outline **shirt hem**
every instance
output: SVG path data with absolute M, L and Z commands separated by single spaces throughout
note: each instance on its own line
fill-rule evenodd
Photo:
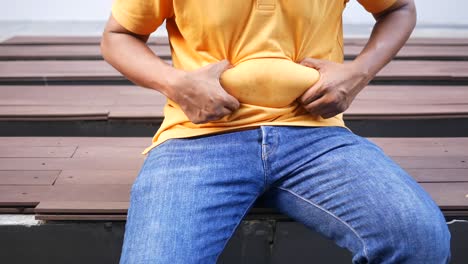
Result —
M 144 149 L 141 153 L 141 155 L 147 155 L 148 152 L 155 147 L 168 140 L 174 138 L 187 138 L 206 135 L 206 136 L 221 133 L 226 133 L 233 132 L 241 130 L 250 129 L 264 125 L 281 126 L 301 126 L 305 127 L 330 126 L 338 126 L 343 127 L 347 129 L 352 132 L 350 128 L 346 126 L 346 125 L 342 119 L 338 119 L 335 117 L 333 121 L 327 122 L 313 122 L 307 123 L 303 122 L 264 122 L 237 127 L 216 129 L 210 128 L 211 131 L 201 130 L 198 133 L 194 131 L 193 133 L 187 134 L 186 129 L 180 130 L 169 130 L 165 131 L 165 135 L 159 135 L 158 139 L 149 146 Z

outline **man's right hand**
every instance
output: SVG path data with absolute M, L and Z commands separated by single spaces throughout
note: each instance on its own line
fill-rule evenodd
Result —
M 221 85 L 219 80 L 222 73 L 226 70 L 233 66 L 227 60 L 223 60 L 218 62 L 210 64 L 193 71 L 188 71 L 179 78 L 173 83 L 171 100 L 175 101 L 181 108 L 193 124 L 200 124 L 219 119 L 233 112 L 239 108 L 239 101 L 234 97 L 227 93 Z

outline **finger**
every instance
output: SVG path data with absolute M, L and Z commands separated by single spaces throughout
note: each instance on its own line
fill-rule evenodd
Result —
M 322 83 L 319 79 L 319 81 L 304 92 L 304 94 L 299 97 L 299 102 L 304 105 L 306 105 L 315 100 L 319 98 L 323 95 L 323 92 L 320 90 Z
M 325 98 L 325 96 L 323 96 L 318 99 L 306 105 L 304 105 L 304 108 L 309 112 L 313 114 L 320 114 L 327 106 Z
M 335 116 L 338 114 L 334 111 L 331 111 L 327 112 L 325 111 L 321 114 L 322 118 L 327 119 Z
M 224 107 L 223 116 L 222 114 L 223 117 L 232 113 L 233 112 L 230 108 Z
M 227 93 L 227 98 L 228 98 L 225 103 L 225 107 L 231 110 L 232 111 L 236 111 L 240 106 L 240 102 L 234 97 L 228 94 Z
M 337 112 L 335 108 L 329 104 L 320 109 L 320 113 L 319 114 L 324 118 L 328 118 L 333 116 L 336 115 L 336 111 Z
M 231 110 L 225 107 L 223 107 L 214 115 L 210 116 L 209 120 L 207 121 L 212 121 L 221 119 L 222 118 L 227 115 L 231 114 L 232 112 Z
M 223 60 L 218 62 L 214 64 L 213 69 L 215 76 L 219 78 L 223 72 L 232 67 L 231 63 L 226 59 Z
M 306 58 L 301 61 L 300 64 L 306 66 L 318 69 L 322 68 L 323 64 L 324 64 L 324 60 L 313 58 L 309 58 L 311 57 L 307 58 Z

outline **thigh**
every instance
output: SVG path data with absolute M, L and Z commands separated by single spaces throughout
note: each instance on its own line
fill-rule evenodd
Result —
M 265 195 L 269 204 L 330 239 L 353 252 L 353 263 L 446 263 L 449 256 L 450 235 L 444 217 L 439 208 L 429 195 L 412 177 L 387 155 L 374 143 L 343 128 L 328 127 L 308 134 L 304 132 L 290 132 L 288 138 L 299 138 L 298 143 L 280 146 L 276 153 L 279 159 L 285 152 L 291 166 L 273 167 L 272 171 L 279 175 Z
M 264 180 L 256 146 L 252 142 L 254 131 L 243 132 L 245 133 L 227 134 L 189 139 L 170 139 L 150 151 L 131 189 L 130 202 L 120 263 L 162 263 L 166 264 L 214 263 L 242 219 L 264 188 Z

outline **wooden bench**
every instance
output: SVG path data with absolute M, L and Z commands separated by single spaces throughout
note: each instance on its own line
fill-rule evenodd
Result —
M 28 82 L 49 84 L 54 82 L 75 81 L 86 81 L 91 84 L 95 82 L 99 83 L 117 81 L 124 81 L 127 79 L 103 60 L 84 60 L 62 61 L 52 61 L 0 61 L 0 83 L 17 83 Z M 376 76 L 375 81 L 439 81 L 451 82 L 460 81 L 468 81 L 468 61 L 392 61 L 381 71 Z
M 120 121 L 124 125 L 131 121 L 158 127 L 162 119 L 162 106 L 166 100 L 159 93 L 131 85 L 124 77 L 104 61 L 99 54 L 99 37 L 13 37 L 0 45 L 0 124 L 3 128 L 0 135 L 9 135 L 31 131 L 32 126 L 43 124 L 43 134 L 48 121 L 65 121 L 68 125 L 63 130 L 73 131 L 79 121 L 101 120 L 100 129 L 85 129 L 92 135 L 97 135 L 98 131 L 116 131 L 110 127 Z M 468 49 L 468 42 L 464 39 L 419 39 L 410 41 L 403 49 L 409 51 L 407 58 L 417 57 L 421 60 L 394 61 L 380 73 L 371 86 L 360 93 L 352 105 L 345 113 L 345 118 L 356 131 L 366 134 L 360 127 L 372 128 L 375 134 L 387 131 L 396 135 L 409 135 L 422 134 L 426 131 L 440 131 L 436 135 L 446 135 L 459 136 L 463 135 L 460 131 L 468 128 L 466 93 L 468 72 L 467 67 L 468 61 L 463 61 L 465 54 L 457 49 Z M 150 38 L 149 45 L 170 62 L 170 51 L 167 38 Z M 347 39 L 345 49 L 352 49 L 346 56 L 355 56 L 364 43 L 363 39 Z M 461 130 L 436 130 L 442 126 L 461 126 Z M 141 127 L 125 127 L 134 130 L 135 135 L 145 135 Z M 452 61 L 434 60 L 442 57 L 455 59 Z M 19 97 L 16 89 L 20 89 L 24 92 Z M 398 127 L 388 121 L 398 121 Z M 54 59 L 66 57 L 67 61 Z
M 7 121 L 24 120 L 28 121 L 49 120 L 101 120 L 124 119 L 128 121 L 146 119 L 163 119 L 162 109 L 167 99 L 157 91 L 132 85 L 58 85 L 54 86 L 36 85 L 0 85 L 0 121 Z M 451 118 L 468 118 L 468 86 L 462 85 L 458 86 L 402 85 L 369 85 L 355 99 L 350 107 L 344 112 L 346 120 L 361 119 L 418 119 Z
M 101 39 L 100 36 L 50 36 L 22 35 L 20 36 L 15 36 L 0 42 L 0 45 L 71 45 L 84 44 L 82 45 L 99 44 Z M 421 46 L 464 46 L 468 45 L 468 38 L 445 38 L 423 37 L 419 37 L 417 38 L 411 38 L 407 41 L 406 46 L 410 46 L 414 45 Z M 345 46 L 354 45 L 365 45 L 367 41 L 367 38 L 358 37 L 346 38 L 345 36 L 344 42 Z M 156 36 L 158 37 L 150 36 L 148 43 L 153 44 L 168 44 L 168 39 L 164 36 Z
M 67 44 L 45 45 L 41 44 L 33 45 L 28 45 L 11 44 L 7 45 L 0 45 L 0 60 L 91 60 L 102 60 L 99 44 Z M 468 60 L 468 45 L 464 46 L 431 46 L 407 45 L 395 57 L 396 60 L 410 60 L 423 60 L 427 59 L 436 60 Z M 164 59 L 171 59 L 171 51 L 168 44 L 154 43 L 149 43 L 149 47 L 159 56 Z M 358 44 L 345 46 L 345 59 L 351 59 L 357 56 L 364 46 Z
M 84 81 L 88 83 L 99 82 L 114 82 L 125 81 L 125 78 L 102 59 L 99 47 L 100 37 L 40 37 L 24 36 L 12 38 L 0 43 L 0 83 L 34 82 L 39 83 Z M 409 41 L 392 62 L 379 73 L 374 81 L 405 81 L 468 82 L 468 39 L 425 39 L 413 39 Z M 156 37 L 149 40 L 148 44 L 154 52 L 170 63 L 171 53 L 167 38 L 163 37 Z M 352 59 L 359 53 L 365 43 L 365 39 L 346 39 L 345 52 L 346 59 Z
M 0 212 L 31 213 L 36 214 L 36 219 L 53 220 L 125 220 L 128 205 L 130 188 L 144 160 L 141 150 L 150 142 L 150 138 L 104 138 L 82 137 L 1 137 L 0 143 Z M 447 216 L 454 215 L 468 215 L 468 137 L 463 138 L 368 138 L 378 145 L 416 179 L 430 194 Z M 251 214 L 267 213 L 275 214 L 274 209 L 254 209 Z
M 25 36 L 12 38 L 0 44 L 0 214 L 29 215 L 49 223 L 56 221 L 75 222 L 111 221 L 115 223 L 125 221 L 129 203 L 129 191 L 145 157 L 139 153 L 147 146 L 163 117 L 162 108 L 166 99 L 158 92 L 133 85 L 103 60 L 99 53 L 99 37 L 40 37 Z M 442 210 L 447 220 L 468 219 L 468 62 L 467 57 L 468 39 L 426 39 L 411 39 L 398 55 L 356 99 L 344 115 L 345 122 L 352 125 L 353 130 L 373 141 L 415 178 L 433 198 Z M 261 197 L 244 220 L 264 220 L 266 222 L 253 221 L 248 225 L 263 224 L 278 233 L 265 232 L 265 237 L 273 234 L 276 248 L 284 248 L 280 243 L 289 240 L 283 231 L 305 233 L 302 229 L 289 226 L 293 221 L 274 209 L 265 207 Z M 150 38 L 149 46 L 170 63 L 170 49 L 165 38 Z M 358 54 L 366 39 L 345 39 L 345 59 L 351 59 Z M 461 231 L 454 234 L 458 252 L 466 252 L 466 239 Z M 104 137 L 95 136 L 90 130 L 101 133 Z M 126 136 L 114 136 L 121 131 L 125 131 Z M 143 133 L 132 130 L 137 125 Z M 268 223 L 275 220 L 274 226 Z

